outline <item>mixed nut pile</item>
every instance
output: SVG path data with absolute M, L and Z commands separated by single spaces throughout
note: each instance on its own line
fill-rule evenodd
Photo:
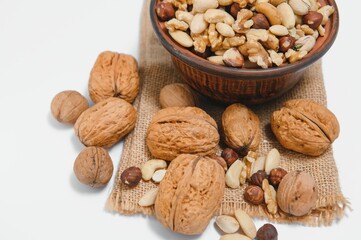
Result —
M 303 216 L 310 213 L 316 206 L 318 195 L 317 184 L 309 173 L 297 170 L 289 172 L 282 168 L 282 157 L 277 149 L 272 149 L 264 156 L 260 155 L 259 148 L 261 137 L 260 120 L 256 113 L 246 106 L 239 103 L 232 104 L 225 109 L 219 124 L 203 110 L 198 107 L 198 97 L 187 85 L 177 83 L 164 86 L 160 93 L 159 102 L 162 108 L 153 117 L 148 126 L 145 141 L 152 158 L 146 161 L 140 166 L 132 166 L 122 172 L 120 178 L 125 188 L 136 188 L 141 181 L 152 181 L 155 186 L 140 198 L 138 204 L 142 207 L 153 207 L 156 218 L 165 226 L 176 232 L 190 235 L 202 233 L 220 207 L 226 187 L 230 189 L 244 188 L 243 197 L 248 204 L 262 206 L 268 214 L 275 216 L 280 213 L 296 216 Z M 79 181 L 93 187 L 101 187 L 108 183 L 113 173 L 113 163 L 106 149 L 112 146 L 134 129 L 137 118 L 137 112 L 131 103 L 138 94 L 139 82 L 137 63 L 134 58 L 128 55 L 111 52 L 103 52 L 99 56 L 91 72 L 89 82 L 89 94 L 95 105 L 90 107 L 85 97 L 75 91 L 64 91 L 55 96 L 51 105 L 52 114 L 60 122 L 74 124 L 75 134 L 86 147 L 77 157 L 74 164 L 74 172 Z M 297 99 L 285 102 L 281 109 L 273 113 L 270 120 L 272 131 L 282 146 L 294 151 L 312 156 L 321 155 L 339 135 L 339 125 L 335 115 L 322 105 L 307 99 Z M 277 239 L 277 230 L 269 223 L 257 230 L 252 220 L 244 211 L 235 209 L 234 216 L 219 215 L 216 219 L 216 224 L 226 234 L 220 239 L 255 239 L 262 240 Z M 221 141 L 228 146 L 222 151 L 217 151 Z M 243 234 L 238 233 L 240 227 Z
M 316 0 L 161 0 L 156 7 L 156 14 L 161 22 L 161 26 L 166 29 L 171 37 L 179 44 L 215 64 L 233 67 L 262 68 L 268 68 L 274 66 L 280 66 L 286 63 L 293 63 L 301 60 L 314 48 L 317 38 L 325 36 L 326 32 L 324 27 L 327 23 L 330 16 L 335 11 L 331 5 L 322 5 Z

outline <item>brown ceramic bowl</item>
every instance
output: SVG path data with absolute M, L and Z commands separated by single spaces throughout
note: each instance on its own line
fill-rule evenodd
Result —
M 179 72 L 184 81 L 200 93 L 211 98 L 225 103 L 240 102 L 247 104 L 258 104 L 266 102 L 280 96 L 295 86 L 297 82 L 301 80 L 306 69 L 313 63 L 320 59 L 329 49 L 332 45 L 337 35 L 339 24 L 339 16 L 337 6 L 334 0 L 318 0 L 322 4 L 328 4 L 334 7 L 335 11 L 328 22 L 325 27 L 327 34 L 323 37 L 319 37 L 314 48 L 305 58 L 298 62 L 278 67 L 274 67 L 266 69 L 257 69 L 235 68 L 216 65 L 211 63 L 207 60 L 196 55 L 189 49 L 183 47 L 174 41 L 170 36 L 164 26 L 164 24 L 159 21 L 155 11 L 155 6 L 161 0 L 151 0 L 150 9 L 151 20 L 154 31 L 162 44 L 171 55 L 174 65 Z

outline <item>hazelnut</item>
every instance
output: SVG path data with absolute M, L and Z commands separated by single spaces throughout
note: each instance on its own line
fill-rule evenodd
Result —
M 279 51 L 282 52 L 286 52 L 290 49 L 294 47 L 296 41 L 294 37 L 290 36 L 284 36 L 279 39 Z
M 213 155 L 208 156 L 212 159 L 216 161 L 217 161 L 217 163 L 221 165 L 224 170 L 227 171 L 228 167 L 226 162 L 224 158 L 215 154 L 211 154 Z
M 260 170 L 258 171 L 252 175 L 250 179 L 249 184 L 257 186 L 262 187 L 262 183 L 264 179 L 267 179 L 267 174 L 264 170 Z
M 270 25 L 266 17 L 262 14 L 259 13 L 255 15 L 251 18 L 253 21 L 253 28 L 256 29 L 266 29 L 266 30 L 270 28 Z
M 230 8 L 230 13 L 236 20 L 237 18 L 238 13 L 241 9 L 240 5 L 237 3 L 233 3 Z
M 272 185 L 276 188 L 278 187 L 280 183 L 283 178 L 287 173 L 287 171 L 281 168 L 274 168 L 276 169 L 272 169 L 269 176 L 269 181 L 271 185 Z
M 172 4 L 167 2 L 159 2 L 156 7 L 156 11 L 158 18 L 162 21 L 167 21 L 175 17 L 175 11 Z
M 221 154 L 221 157 L 226 161 L 228 168 L 239 158 L 238 154 L 232 149 L 231 148 L 227 148 L 223 150 Z
M 104 148 L 98 147 L 87 147 L 81 151 L 75 160 L 73 170 L 75 175 L 80 182 L 84 184 L 88 185 L 92 187 L 101 187 L 107 184 L 111 178 L 113 173 L 113 164 L 108 152 Z
M 140 181 L 142 177 L 141 169 L 133 166 L 124 170 L 121 175 L 121 181 L 126 185 L 130 187 L 134 187 L 137 186 Z
M 323 15 L 321 13 L 314 11 L 309 11 L 308 14 L 304 15 L 302 19 L 302 22 L 307 25 L 314 30 L 316 30 L 321 24 L 323 19 Z
M 52 114 L 58 121 L 63 123 L 74 124 L 83 111 L 89 108 L 88 102 L 87 102 L 86 98 L 76 91 L 68 90 L 69 91 L 64 91 L 57 94 L 53 99 L 51 105 L 51 110 Z
M 256 237 L 257 240 L 277 240 L 278 238 L 278 233 L 275 227 L 271 224 L 265 224 L 260 228 L 258 229 Z
M 244 191 L 244 199 L 248 202 L 255 205 L 258 205 L 264 202 L 264 193 L 262 189 L 258 186 L 253 185 L 249 185 Z

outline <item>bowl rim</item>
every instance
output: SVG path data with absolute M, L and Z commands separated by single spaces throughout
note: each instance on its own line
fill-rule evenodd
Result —
M 211 63 L 207 60 L 198 56 L 179 44 L 172 40 L 172 44 L 171 45 L 167 39 L 171 39 L 169 35 L 168 35 L 157 26 L 159 21 L 155 9 L 155 4 L 160 0 L 151 0 L 149 12 L 150 11 L 151 24 L 156 35 L 162 44 L 166 49 L 172 55 L 189 65 L 206 72 L 216 75 L 222 75 L 231 78 L 242 78 L 246 77 L 247 78 L 242 80 L 263 78 L 266 76 L 279 76 L 298 71 L 310 65 L 320 59 L 330 48 L 333 44 L 337 36 L 339 27 L 339 12 L 335 0 L 326 0 L 324 1 L 335 8 L 334 12 L 331 16 L 332 24 L 330 20 L 326 25 L 325 28 L 329 30 L 330 32 L 322 45 L 318 48 L 311 51 L 305 58 L 300 61 L 282 66 L 263 69 L 252 69 L 236 68 L 218 65 Z

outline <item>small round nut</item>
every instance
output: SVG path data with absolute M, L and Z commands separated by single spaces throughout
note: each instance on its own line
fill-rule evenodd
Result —
M 237 18 L 238 13 L 241 9 L 241 8 L 239 4 L 235 2 L 235 3 L 232 4 L 230 8 L 230 13 L 236 20 Z
M 276 228 L 271 224 L 264 224 L 257 232 L 256 240 L 277 240 L 278 238 L 278 233 Z
M 274 168 L 276 169 L 272 169 L 269 176 L 269 181 L 271 185 L 272 185 L 276 188 L 278 187 L 280 183 L 283 178 L 287 173 L 287 171 L 281 168 Z
M 270 27 L 269 20 L 268 22 L 267 18 L 262 14 L 259 13 L 255 15 L 251 18 L 253 21 L 253 25 L 251 26 L 255 29 L 264 29 L 268 30 Z
M 156 13 L 159 19 L 159 20 L 163 21 L 167 21 L 175 17 L 175 11 L 172 4 L 167 2 L 161 2 L 157 4 L 156 9 Z
M 85 97 L 80 94 L 79 92 L 71 90 L 67 90 L 59 93 L 53 98 L 51 105 L 51 110 L 52 114 L 58 121 L 63 123 L 74 124 L 83 111 L 84 111 L 90 107 Z
M 290 49 L 294 47 L 296 41 L 294 37 L 290 36 L 284 36 L 279 39 L 279 50 L 280 52 L 284 52 L 284 53 L 286 52 Z
M 255 205 L 258 205 L 264 202 L 264 193 L 262 189 L 258 186 L 253 185 L 249 185 L 244 191 L 244 199 L 248 202 Z
M 171 107 L 193 107 L 197 105 L 198 100 L 196 95 L 193 91 L 188 85 L 180 83 L 174 83 L 165 86 L 161 89 L 159 99 L 160 104 L 162 108 Z
M 228 168 L 236 161 L 239 157 L 238 153 L 234 151 L 234 150 L 230 148 L 227 148 L 223 150 L 221 154 L 221 157 L 226 161 Z
M 316 30 L 321 24 L 323 19 L 323 15 L 321 13 L 314 11 L 309 11 L 308 14 L 304 15 L 302 18 L 302 22 L 307 25 L 314 30 Z
M 258 171 L 252 175 L 250 179 L 249 184 L 257 186 L 262 187 L 262 183 L 264 179 L 267 179 L 267 174 L 264 170 L 260 170 Z
M 121 175 L 121 180 L 123 183 L 124 184 L 130 187 L 133 187 L 137 186 L 140 181 L 142 177 L 141 169 L 133 166 L 124 170 Z
M 107 184 L 111 178 L 113 173 L 113 164 L 108 152 L 104 148 L 98 147 L 87 147 L 81 151 L 75 160 L 73 170 L 75 175 L 80 182 L 84 184 L 88 185 L 92 187 L 101 187 Z

